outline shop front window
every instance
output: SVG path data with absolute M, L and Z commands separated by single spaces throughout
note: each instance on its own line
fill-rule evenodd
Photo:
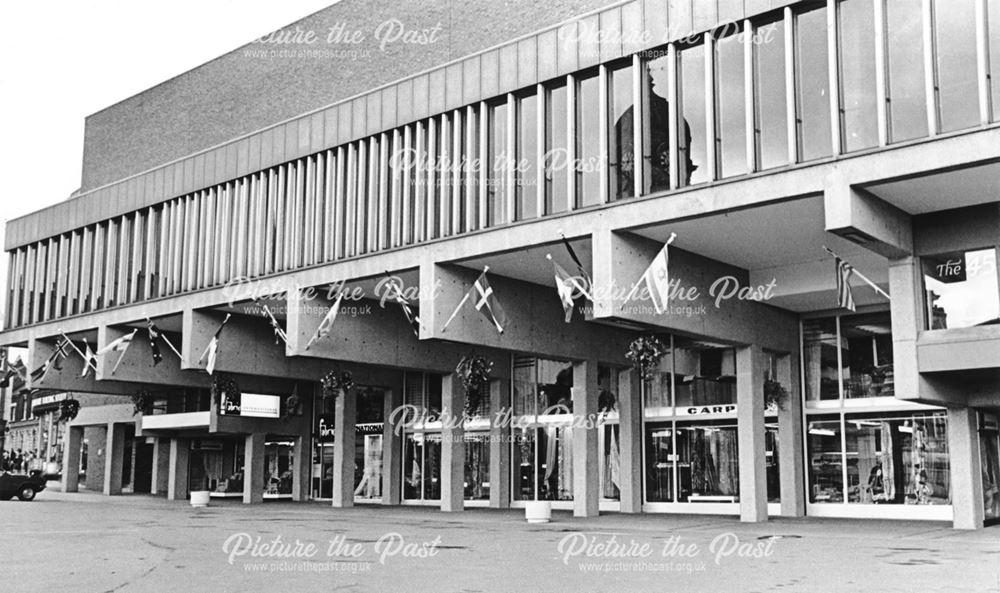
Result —
M 674 498 L 675 469 L 674 465 L 673 428 L 671 422 L 646 423 L 645 432 L 645 470 L 646 502 L 672 502 Z
M 979 432 L 984 512 L 984 519 L 992 524 L 1000 521 L 1000 420 L 995 414 L 979 413 Z
M 369 500 L 380 500 L 382 495 L 384 407 L 385 395 L 384 390 L 372 388 L 358 388 L 356 392 L 357 404 L 357 412 L 355 430 L 355 456 L 354 497 Z
M 465 450 L 464 473 L 464 499 L 469 500 L 489 500 L 490 484 L 489 470 L 490 466 L 490 437 L 488 432 L 467 432 L 464 436 Z
M 678 423 L 676 427 L 677 460 L 678 470 L 678 501 L 683 502 L 739 502 L 739 479 L 737 439 L 737 427 L 733 424 L 723 423 L 691 426 Z
M 843 451 L 841 436 L 841 422 L 838 416 L 818 416 L 808 419 L 807 438 L 809 476 L 809 501 L 813 503 L 840 503 L 844 501 Z
M 263 495 L 265 499 L 292 498 L 294 455 L 294 442 L 286 440 L 270 440 L 265 442 L 264 457 L 264 464 L 266 479 L 266 483 Z
M 845 419 L 846 430 L 848 487 L 848 502 L 870 504 L 901 504 L 934 505 L 950 504 L 950 465 L 947 437 L 947 422 L 944 412 L 930 415 L 917 414 L 901 416 L 847 415 Z
M 696 408 L 695 413 L 710 413 L 702 408 L 736 403 L 736 377 L 735 350 L 730 348 L 710 347 L 675 338 L 673 355 L 674 361 L 674 375 L 675 405 L 678 409 L 687 408 Z
M 845 349 L 843 353 L 846 365 L 844 383 L 844 398 L 889 397 L 894 395 L 893 349 L 890 313 L 881 313 L 847 316 L 840 319 L 840 329 Z
M 403 436 L 403 499 L 412 501 L 440 500 L 441 445 L 442 377 L 436 374 L 407 372 L 404 378 L 404 402 L 417 416 L 410 418 Z
M 514 366 L 514 415 L 517 420 L 513 436 L 514 500 L 573 500 L 572 461 L 572 402 L 573 364 L 559 361 L 517 357 Z
M 969 327 L 1000 323 L 1000 296 L 998 292 L 997 257 L 995 248 L 953 252 L 922 258 L 928 326 L 931 330 Z
M 839 366 L 838 351 L 840 347 L 836 318 L 824 318 L 804 321 L 802 325 L 803 339 L 803 359 L 806 401 L 833 400 L 839 399 Z
M 599 416 L 598 439 L 600 445 L 601 463 L 599 475 L 599 487 L 601 500 L 620 501 L 621 475 L 621 449 L 619 420 L 617 370 L 609 367 L 598 366 L 598 412 Z
M 193 441 L 189 461 L 189 486 L 191 490 L 207 490 L 215 497 L 242 497 L 244 490 L 244 444 L 238 440 L 227 439 L 223 440 L 201 440 Z

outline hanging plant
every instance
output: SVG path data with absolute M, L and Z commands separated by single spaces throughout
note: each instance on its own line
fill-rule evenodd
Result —
M 71 421 L 76 418 L 80 409 L 80 403 L 77 399 L 70 398 L 62 401 L 59 405 L 59 413 L 60 411 L 59 421 Z
M 285 399 L 284 418 L 287 419 L 297 416 L 303 416 L 303 403 L 302 399 L 298 394 L 298 384 L 296 383 L 291 395 Z
M 341 392 L 346 392 L 354 386 L 354 381 L 351 373 L 347 371 L 341 372 L 335 370 L 331 370 L 321 378 L 322 388 L 322 394 L 325 399 L 330 399 L 335 400 Z
M 644 381 L 652 379 L 654 370 L 667 351 L 667 347 L 655 336 L 640 336 L 631 342 L 626 356 L 632 364 L 633 368 L 637 370 Z
M 153 399 L 151 393 L 144 389 L 138 391 L 130 396 L 134 409 L 133 416 L 141 413 L 145 413 L 153 403 Z
M 780 410 L 785 410 L 785 405 L 788 399 L 789 393 L 780 382 L 770 379 L 766 379 L 764 385 L 764 399 L 765 407 L 773 406 Z
M 465 396 L 465 415 L 471 415 L 477 412 L 483 400 L 483 393 L 489 384 L 493 363 L 488 361 L 484 357 L 473 354 L 462 358 L 456 368 L 456 374 L 461 378 Z

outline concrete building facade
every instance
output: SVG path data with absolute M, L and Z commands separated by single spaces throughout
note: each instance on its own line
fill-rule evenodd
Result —
M 362 503 L 508 507 L 544 500 L 585 517 L 601 512 L 733 514 L 745 521 L 801 515 L 942 520 L 973 530 L 1000 518 L 998 416 L 1000 409 L 1000 169 L 1000 0 L 826 1 L 635 0 L 613 3 L 561 2 L 528 30 L 517 12 L 471 4 L 448 5 L 464 24 L 486 9 L 509 36 L 486 48 L 449 39 L 447 52 L 428 47 L 436 24 L 414 18 L 412 43 L 382 52 L 374 22 L 347 1 L 116 106 L 88 119 L 83 193 L 7 224 L 10 272 L 3 344 L 27 347 L 32 370 L 54 357 L 61 334 L 99 349 L 133 335 L 128 350 L 98 356 L 95 373 L 82 377 L 83 358 L 72 356 L 30 386 L 144 396 L 137 432 L 151 446 L 151 490 L 179 500 L 198 489 L 255 503 L 270 497 L 329 499 L 335 507 Z M 135 110 L 148 98 L 164 126 L 195 120 L 208 96 L 229 97 L 235 114 L 278 102 L 251 125 L 226 120 L 194 140 L 178 129 L 155 135 Z M 310 67 L 319 48 L 298 34 L 341 28 L 347 14 L 373 50 L 362 65 Z M 333 89 L 325 106 L 290 101 L 268 81 L 276 60 L 303 74 L 296 92 Z M 492 362 L 490 382 L 470 401 L 457 365 L 468 356 Z M 571 316 L 564 312 L 552 261 L 572 271 L 585 293 Z M 644 374 L 626 356 L 641 336 L 655 336 L 664 349 Z M 319 383 L 330 372 L 351 372 L 355 386 L 333 397 Z M 176 347 L 154 360 L 147 319 Z M 78 456 L 83 429 L 71 424 L 65 437 L 68 465 Z M 124 455 L 122 429 L 110 420 L 108 455 Z M 314 340 L 331 306 L 340 308 L 328 335 Z M 398 299 L 418 315 L 416 334 Z M 669 300 L 648 288 L 670 283 Z M 852 291 L 837 290 L 840 273 Z

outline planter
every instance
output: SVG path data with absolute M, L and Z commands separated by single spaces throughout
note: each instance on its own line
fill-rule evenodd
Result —
M 201 490 L 199 491 L 191 491 L 190 496 L 190 502 L 191 506 L 197 508 L 206 507 L 209 505 L 210 495 L 209 491 L 205 490 Z
M 525 507 L 525 517 L 528 523 L 546 523 L 550 521 L 551 517 L 551 502 L 547 501 L 528 501 Z

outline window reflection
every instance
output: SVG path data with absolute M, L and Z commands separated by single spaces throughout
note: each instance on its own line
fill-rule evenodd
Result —
M 890 313 L 885 313 L 846 316 L 841 318 L 840 327 L 845 350 L 843 354 L 847 368 L 844 380 L 844 398 L 885 397 L 894 395 L 894 376 L 891 325 Z
M 632 70 L 631 66 L 609 71 L 609 111 L 612 128 L 609 134 L 611 141 L 609 149 L 609 161 L 611 189 L 610 194 L 612 200 L 632 197 L 634 190 L 633 172 L 634 166 L 632 113 L 631 108 L 633 103 L 632 92 Z
M 841 71 L 841 113 L 843 129 L 844 151 L 849 152 L 877 145 L 876 99 L 875 92 L 875 61 L 871 58 L 875 48 L 873 16 L 873 3 L 869 0 L 844 0 L 838 3 L 838 28 L 840 55 L 839 59 Z
M 679 112 L 686 125 L 684 137 L 678 139 L 681 169 L 679 178 L 683 185 L 699 183 L 709 180 L 710 172 L 706 166 L 708 149 L 705 136 L 706 123 L 705 100 L 706 95 L 705 66 L 705 45 L 696 45 L 680 51 L 678 68 L 679 92 Z M 656 150 L 657 159 L 661 158 L 658 145 L 654 144 Z
M 567 153 L 567 92 L 565 84 L 547 88 L 546 107 L 546 148 L 544 173 L 546 186 L 545 199 L 545 213 L 549 214 L 568 211 L 566 159 Z
M 823 318 L 803 321 L 802 329 L 803 335 L 803 358 L 806 401 L 839 399 L 838 349 L 840 343 L 837 333 L 837 318 Z
M 844 501 L 843 457 L 841 433 L 841 420 L 836 416 L 815 416 L 808 421 L 807 436 L 809 472 L 809 501 L 813 503 L 835 503 Z
M 934 26 L 937 69 L 937 88 L 941 131 L 951 131 L 976 125 L 979 121 L 978 98 L 976 36 L 970 32 L 975 31 L 975 0 L 935 0 L 934 11 Z
M 731 35 L 719 39 L 716 45 L 716 82 L 717 120 L 716 124 L 717 136 L 716 140 L 719 157 L 719 166 L 721 177 L 726 177 L 747 173 L 746 142 L 746 108 L 743 35 Z
M 516 197 L 515 216 L 518 221 L 537 217 L 538 174 L 537 167 L 538 156 L 537 127 L 537 98 L 535 94 L 522 96 L 517 99 L 516 156 L 517 167 L 515 171 L 516 187 Z
M 706 347 L 688 343 L 678 338 L 675 342 L 674 355 L 674 371 L 675 405 L 679 408 L 687 406 L 704 406 L 736 403 L 736 374 L 735 349 Z
M 576 133 L 576 190 L 575 203 L 577 207 L 585 207 L 600 203 L 600 167 L 605 166 L 601 159 L 599 134 L 600 126 L 598 87 L 598 79 L 595 75 L 579 79 L 577 90 Z
M 922 17 L 921 0 L 895 0 L 886 4 L 888 87 L 888 100 L 890 135 L 891 141 L 901 141 L 927 135 L 926 90 L 923 60 Z
M 798 138 L 800 146 L 800 160 L 806 161 L 830 155 L 831 149 L 828 52 L 826 40 L 826 12 L 824 8 L 796 15 L 796 76 Z
M 785 88 L 785 28 L 782 22 L 775 22 L 759 28 L 755 31 L 754 46 L 755 56 L 755 88 L 757 115 L 757 139 L 760 169 L 765 169 L 788 164 L 787 106 Z

